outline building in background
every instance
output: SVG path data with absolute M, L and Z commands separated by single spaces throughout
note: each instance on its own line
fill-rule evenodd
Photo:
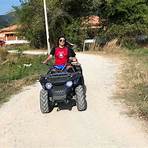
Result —
M 96 16 L 92 15 L 94 16 L 90 16 L 83 18 L 82 25 L 84 27 L 89 28 L 93 28 L 91 29 L 96 28 L 100 28 L 101 23 L 100 20 L 99 16 Z
M 1 29 L 0 30 L 0 40 L 5 42 L 5 45 L 18 44 L 23 44 L 30 43 L 28 41 L 18 37 L 17 33 L 17 29 L 20 28 L 16 25 L 14 25 Z

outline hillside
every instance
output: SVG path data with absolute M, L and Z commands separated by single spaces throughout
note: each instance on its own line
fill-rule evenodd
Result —
M 0 15 L 0 28 L 6 27 L 10 25 L 10 24 L 14 24 L 16 21 L 16 19 L 15 12 L 11 12 L 5 15 Z

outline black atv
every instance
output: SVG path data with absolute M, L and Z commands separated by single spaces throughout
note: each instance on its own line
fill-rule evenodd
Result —
M 86 93 L 86 89 L 82 72 L 81 65 L 77 63 L 73 64 L 71 64 L 71 66 L 68 70 L 66 66 L 62 69 L 58 69 L 58 68 L 53 66 L 48 72 L 46 75 L 40 77 L 40 82 L 42 86 L 42 90 L 40 92 L 40 108 L 42 113 L 48 113 L 52 111 L 56 104 L 58 107 L 58 104 L 63 103 L 68 104 L 70 101 L 75 100 L 75 103 L 79 111 L 83 111 L 87 109 Z

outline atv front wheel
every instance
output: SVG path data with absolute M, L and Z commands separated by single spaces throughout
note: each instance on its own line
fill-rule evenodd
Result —
M 85 98 L 85 93 L 84 89 L 82 85 L 78 85 L 80 86 L 76 87 L 75 91 L 76 95 L 76 104 L 78 111 L 83 111 L 87 109 L 87 102 Z
M 48 92 L 46 90 L 42 89 L 40 92 L 40 109 L 42 113 L 48 113 L 52 111 L 54 106 L 53 105 L 51 101 L 49 100 L 48 96 Z

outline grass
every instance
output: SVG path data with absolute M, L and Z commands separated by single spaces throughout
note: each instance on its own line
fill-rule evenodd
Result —
M 124 55 L 125 56 L 126 55 L 123 66 L 122 71 L 122 73 L 120 77 L 119 88 L 116 98 L 120 98 L 121 99 L 129 106 L 131 115 L 135 115 L 135 114 L 142 118 L 148 119 L 148 49 L 140 48 L 142 49 L 136 49 L 131 51 L 125 50 Z
M 36 80 L 38 79 L 40 74 L 45 74 L 48 68 L 46 65 L 41 64 L 41 62 L 47 57 L 45 56 L 34 56 L 16 55 L 8 55 L 6 54 L 5 60 L 1 61 L 0 66 L 0 103 L 7 101 L 9 96 L 16 93 L 17 92 L 25 85 L 32 84 Z
M 22 51 L 28 50 L 32 50 L 32 48 L 28 45 L 30 44 L 21 44 L 23 45 L 18 44 L 16 45 L 11 45 L 4 47 L 8 50 L 17 50 L 21 52 Z

